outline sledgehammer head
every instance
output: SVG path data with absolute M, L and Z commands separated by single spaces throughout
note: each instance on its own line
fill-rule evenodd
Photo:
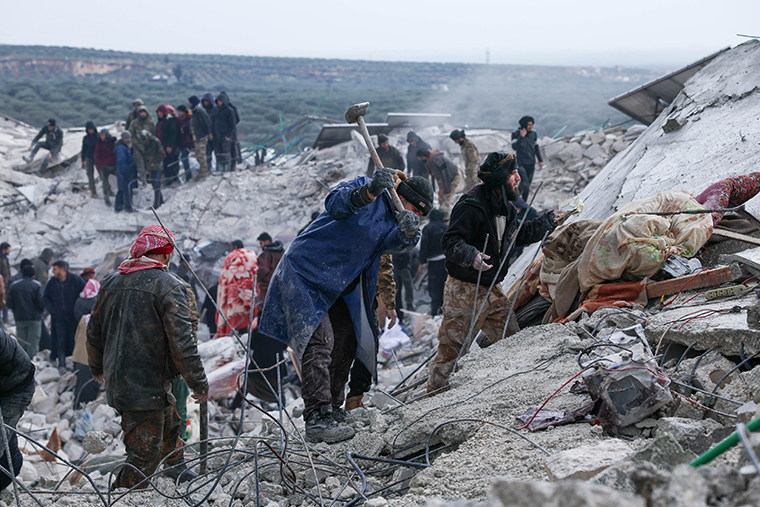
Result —
M 369 106 L 369 102 L 364 102 L 352 106 L 346 111 L 345 116 L 347 123 L 356 123 L 359 119 L 365 115 L 367 111 Z

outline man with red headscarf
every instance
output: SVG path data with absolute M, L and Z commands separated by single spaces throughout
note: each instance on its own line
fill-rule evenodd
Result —
M 200 403 L 207 400 L 209 387 L 193 334 L 190 301 L 184 283 L 167 270 L 173 248 L 173 236 L 169 237 L 161 226 L 153 225 L 143 228 L 130 250 L 130 257 L 120 265 L 118 271 L 104 279 L 90 318 L 87 330 L 87 353 L 90 370 L 94 378 L 105 385 L 108 404 L 121 413 L 127 459 L 114 484 L 114 488 L 149 487 L 142 475 L 151 476 L 164 458 L 166 476 L 185 482 L 197 476 L 185 466 L 179 433 L 180 423 L 172 393 L 172 382 L 180 373 Z

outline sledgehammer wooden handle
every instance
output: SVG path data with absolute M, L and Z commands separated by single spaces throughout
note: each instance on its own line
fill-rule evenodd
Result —
M 351 106 L 345 113 L 345 118 L 348 123 L 357 123 L 361 134 L 364 139 L 376 168 L 380 169 L 384 167 L 375 149 L 370 137 L 364 118 L 369 106 L 369 101 Z M 404 208 L 398 195 L 395 188 L 388 188 L 395 207 L 397 211 L 403 211 Z

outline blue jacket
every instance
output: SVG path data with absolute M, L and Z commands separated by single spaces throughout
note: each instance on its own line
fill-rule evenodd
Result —
M 376 347 L 377 331 L 373 308 L 381 255 L 387 253 L 402 253 L 411 249 L 420 239 L 419 232 L 414 238 L 407 238 L 398 227 L 394 217 L 393 205 L 387 191 L 372 203 L 359 209 L 351 204 L 350 195 L 353 189 L 369 183 L 371 179 L 361 176 L 350 181 L 342 183 L 330 192 L 325 201 L 326 210 L 300 235 L 294 240 L 280 261 L 271 279 L 261 316 L 259 330 L 262 334 L 287 344 L 301 357 L 315 331 L 332 305 L 358 277 L 361 281 L 351 293 L 343 296 L 349 308 L 358 343 L 356 356 L 376 377 Z
M 136 174 L 136 167 L 133 158 L 132 152 L 129 146 L 121 140 L 116 143 L 114 150 L 116 157 L 117 174 L 129 175 Z

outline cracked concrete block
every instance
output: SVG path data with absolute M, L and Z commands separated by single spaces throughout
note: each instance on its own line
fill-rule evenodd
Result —
M 592 160 L 596 158 L 601 154 L 601 150 L 600 146 L 596 144 L 591 144 L 588 148 L 584 150 L 583 155 L 584 157 Z
M 653 491 L 651 499 L 651 507 L 707 507 L 707 501 L 708 489 L 705 481 L 696 469 L 686 465 L 680 465 L 673 472 L 668 483 Z
M 723 426 L 713 419 L 698 420 L 676 417 L 665 417 L 658 420 L 655 433 L 658 436 L 669 434 L 685 449 L 691 450 L 698 454 L 709 448 L 711 442 L 707 437 L 715 430 Z
M 612 505 L 616 507 L 645 507 L 646 503 L 644 499 L 625 492 L 620 492 L 608 487 L 576 480 L 565 481 L 557 483 L 551 483 L 517 480 L 499 480 L 493 486 L 492 491 L 488 494 L 489 501 L 488 505 L 495 507 L 534 507 L 538 506 L 547 507 L 606 507 Z
M 544 465 L 550 480 L 555 481 L 570 479 L 588 480 L 610 466 L 625 459 L 635 451 L 625 442 L 618 440 L 605 440 L 599 442 L 556 453 L 546 458 Z

